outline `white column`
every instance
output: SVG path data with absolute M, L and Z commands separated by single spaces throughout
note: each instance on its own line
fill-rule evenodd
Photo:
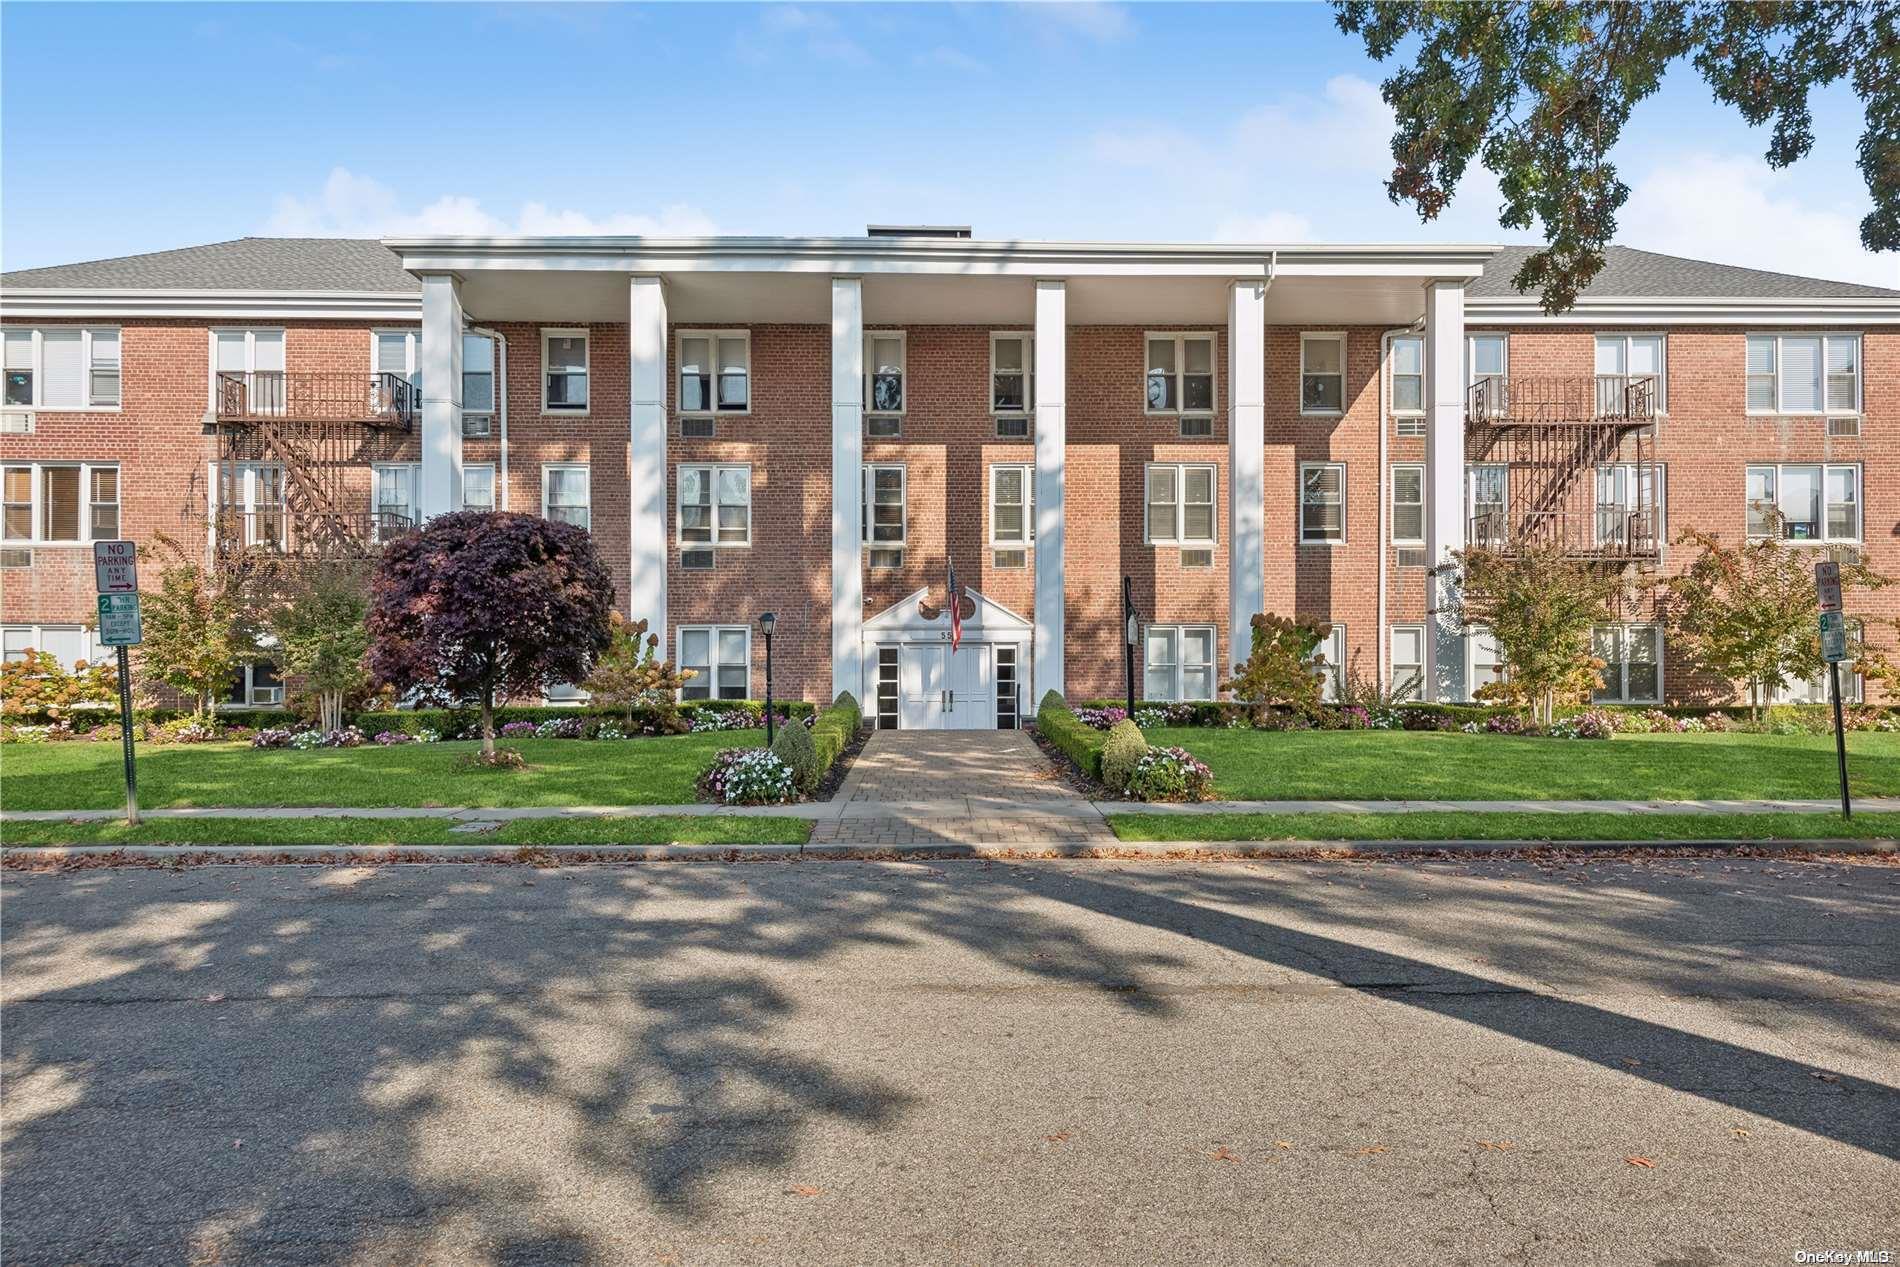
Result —
M 861 494 L 863 456 L 863 309 L 861 280 L 857 278 L 835 278 L 832 282 L 832 472 L 831 575 L 832 695 L 849 689 L 868 708 L 863 698 L 862 647 L 863 604 Z
M 422 277 L 422 335 L 418 354 L 422 383 L 421 460 L 418 496 L 419 517 L 424 521 L 436 515 L 462 509 L 462 338 L 464 319 L 459 278 L 451 274 L 429 274 Z
M 1026 706 L 1033 712 L 1047 691 L 1064 692 L 1065 611 L 1064 504 L 1066 443 L 1066 283 L 1060 280 L 1039 280 L 1036 285 L 1034 364 L 1034 438 L 1037 536 L 1035 547 L 1033 697 Z
M 667 405 L 668 325 L 664 285 L 658 276 L 631 277 L 629 330 L 631 390 L 629 464 L 630 508 L 630 577 L 627 614 L 633 620 L 647 619 L 650 631 L 660 637 L 659 654 L 664 657 L 670 644 L 667 603 L 668 526 L 668 422 Z
M 1252 617 L 1264 611 L 1264 324 L 1265 283 L 1242 280 L 1231 288 L 1229 319 L 1229 536 L 1230 577 L 1228 665 L 1243 659 L 1250 647 Z
M 1430 568 L 1426 575 L 1425 693 L 1428 700 L 1455 701 L 1465 698 L 1465 638 L 1450 605 L 1455 587 L 1453 553 L 1465 549 L 1464 289 L 1463 282 L 1432 282 L 1426 288 L 1425 355 L 1430 394 L 1426 446 L 1426 545 Z

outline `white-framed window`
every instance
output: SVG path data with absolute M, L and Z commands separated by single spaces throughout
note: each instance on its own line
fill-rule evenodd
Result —
M 7 463 L 0 471 L 0 501 L 4 502 L 0 536 L 9 542 L 24 544 L 80 543 L 118 538 L 120 525 L 120 475 L 117 463 L 61 462 Z
M 1630 334 L 1599 334 L 1595 338 L 1595 369 L 1598 387 L 1598 412 L 1605 415 L 1619 415 L 1624 411 L 1625 389 L 1633 380 L 1653 379 L 1653 404 L 1657 412 L 1666 412 L 1666 338 L 1660 333 Z
M 1391 469 L 1392 488 L 1391 525 L 1392 542 L 1396 545 L 1422 545 L 1424 541 L 1424 498 L 1425 466 L 1417 463 L 1394 464 Z
M 1335 703 L 1341 696 L 1347 652 L 1347 627 L 1343 624 L 1331 624 L 1325 636 L 1315 649 L 1312 662 L 1322 670 L 1322 700 Z
M 687 700 L 740 700 L 750 698 L 749 691 L 751 657 L 749 624 L 728 626 L 682 626 L 677 631 L 679 667 L 692 673 L 681 688 L 681 698 Z
M 496 489 L 496 467 L 492 464 L 470 464 L 464 466 L 462 484 L 462 509 L 466 511 L 492 511 L 497 508 Z
M 1394 417 L 1396 433 L 1401 436 L 1422 436 L 1426 433 L 1425 410 L 1424 340 L 1419 336 L 1394 337 L 1390 343 L 1390 407 Z
M 0 337 L 4 343 L 4 405 L 55 410 L 86 411 L 117 411 L 122 401 L 121 331 L 115 327 L 54 326 L 39 328 L 8 327 Z
M 1592 699 L 1599 702 L 1654 703 L 1662 700 L 1662 629 L 1656 624 L 1597 625 L 1592 632 L 1592 650 L 1595 657 L 1603 661 L 1602 684 L 1593 691 Z
M 591 512 L 590 467 L 585 464 L 549 464 L 542 467 L 542 513 L 544 518 L 591 529 Z
M 234 520 L 238 526 L 232 535 L 246 545 L 276 545 L 281 549 L 287 545 L 287 517 L 285 511 L 285 475 L 282 465 L 267 463 L 243 463 L 235 465 L 216 463 L 210 467 L 210 489 L 214 518 L 228 525 Z
M 1145 525 L 1148 545 L 1209 545 L 1215 542 L 1216 500 L 1216 467 L 1211 464 L 1175 464 L 1155 463 L 1145 468 Z
M 282 678 L 275 664 L 267 659 L 239 665 L 220 700 L 220 707 L 237 708 L 273 707 L 282 705 L 284 694 Z
M 1392 694 L 1398 700 L 1423 700 L 1425 660 L 1425 625 L 1394 625 L 1390 632 L 1390 679 Z
M 1509 486 L 1509 467 L 1503 464 L 1469 464 L 1466 469 L 1467 497 L 1467 512 L 1470 523 L 1469 541 L 1475 547 L 1500 547 L 1508 538 Z
M 371 331 L 372 372 L 377 375 L 389 374 L 408 381 L 414 390 L 414 397 L 418 406 L 420 399 L 419 331 L 412 329 L 384 329 Z
M 683 414 L 744 414 L 750 412 L 750 331 L 726 329 L 680 331 L 677 337 L 678 411 Z
M 993 555 L 993 565 L 1000 568 L 1026 567 L 1029 551 L 1035 539 L 1035 490 L 1034 467 L 1029 464 L 999 464 L 990 466 L 989 540 Z
M 1215 651 L 1216 630 L 1212 625 L 1153 624 L 1146 627 L 1143 638 L 1143 699 L 1160 701 L 1204 700 L 1213 699 L 1216 690 Z
M 904 331 L 875 330 L 866 332 L 864 339 L 864 407 L 866 412 L 883 415 L 902 414 L 906 408 L 906 361 L 907 337 Z
M 1772 534 L 1776 511 L 1780 515 L 1780 536 L 1787 541 L 1854 542 L 1861 539 L 1861 468 L 1856 464 L 1760 464 L 1745 467 L 1746 533 L 1756 540 Z
M 418 493 L 420 463 L 383 463 L 373 465 L 374 499 L 373 537 L 377 540 L 385 540 L 402 534 L 419 524 Z
M 907 520 L 906 506 L 907 474 L 904 464 L 873 463 L 864 465 L 861 482 L 861 531 L 870 566 L 874 568 L 901 567 L 903 563 Z
M 1503 681 L 1505 673 L 1500 650 L 1491 630 L 1484 626 L 1470 626 L 1465 640 L 1467 652 L 1467 671 L 1466 680 L 1468 696 L 1475 699 L 1477 690 L 1486 685 Z
M 496 364 L 495 340 L 489 336 L 465 332 L 462 338 L 463 355 L 462 370 L 462 401 L 464 416 L 486 417 L 494 413 L 496 406 L 495 368 Z M 420 386 L 419 371 L 416 380 Z
M 286 332 L 280 328 L 213 328 L 209 333 L 211 356 L 209 403 L 214 406 L 219 402 L 219 375 L 241 376 L 245 388 L 247 409 L 253 414 L 283 413 L 286 405 Z
M 1026 415 L 1034 409 L 1034 341 L 1032 333 L 1018 331 L 992 332 L 991 339 L 990 410 L 995 415 Z
M 1746 411 L 1750 414 L 1857 414 L 1861 412 L 1861 337 L 1856 333 L 1748 334 L 1746 345 Z
M 590 333 L 584 328 L 548 328 L 541 331 L 543 374 L 542 408 L 544 412 L 585 414 L 589 407 Z
M 1633 463 L 1607 463 L 1598 466 L 1594 531 L 1596 545 L 1627 545 L 1642 539 L 1659 542 L 1666 539 L 1665 519 L 1666 509 L 1664 468 L 1660 466 L 1639 466 Z
M 116 650 L 97 641 L 96 634 L 79 624 L 8 624 L 0 627 L 0 650 L 6 663 L 24 660 L 29 650 L 51 654 L 65 671 L 74 672 L 78 665 L 113 661 L 116 657 Z
M 1216 336 L 1210 333 L 1151 333 L 1146 336 L 1146 413 L 1153 414 L 1212 413 L 1217 399 L 1215 365 Z
M 744 464 L 683 464 L 678 469 L 678 492 L 679 508 L 678 539 L 683 547 L 747 547 L 751 545 L 751 466 Z
M 1300 540 L 1303 544 L 1312 543 L 1332 544 L 1343 543 L 1346 538 L 1346 465 L 1342 462 L 1308 462 L 1300 464 Z
M 1467 382 L 1474 385 L 1481 381 L 1508 378 L 1508 334 L 1481 333 L 1468 335 L 1467 340 Z
M 1346 335 L 1341 333 L 1302 333 L 1301 340 L 1300 412 L 1304 415 L 1334 416 L 1342 413 L 1344 408 L 1344 375 Z
M 1770 691 L 1768 702 L 1772 704 L 1827 704 L 1832 702 L 1829 673 L 1824 666 L 1812 678 L 1786 681 Z M 1844 703 L 1860 703 L 1864 694 L 1864 678 L 1852 665 L 1843 663 L 1840 670 L 1841 697 Z M 1847 622 L 1850 645 L 1859 639 L 1860 633 L 1856 621 L 1851 618 Z

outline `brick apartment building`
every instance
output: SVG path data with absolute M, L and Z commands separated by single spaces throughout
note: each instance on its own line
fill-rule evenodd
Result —
M 5 356 L 0 621 L 7 656 L 29 646 L 89 658 L 90 540 L 163 534 L 209 553 L 244 542 L 311 554 L 358 550 L 444 510 L 473 506 L 541 513 L 590 526 L 615 577 L 620 609 L 662 631 L 668 653 L 699 672 L 688 694 L 757 698 L 764 689 L 758 614 L 776 613 L 775 692 L 815 700 L 852 688 L 885 726 L 1012 726 L 1051 688 L 1076 699 L 1122 693 L 1123 577 L 1140 616 L 1136 669 L 1145 699 L 1208 697 L 1244 648 L 1249 615 L 1262 610 L 1313 617 L 1331 627 L 1327 661 L 1430 698 L 1460 700 L 1498 671 L 1489 638 L 1438 618 L 1441 582 L 1428 565 L 1469 544 L 1549 539 L 1629 576 L 1629 599 L 1598 635 L 1610 701 L 1718 702 L 1732 693 L 1684 660 L 1654 622 L 1653 581 L 1683 564 L 1674 537 L 1691 524 L 1735 540 L 1773 525 L 1820 552 L 1852 550 L 1900 575 L 1900 291 L 1793 277 L 1618 248 L 1574 311 L 1550 318 L 1508 283 L 1526 251 L 1488 246 L 1071 244 L 973 240 L 964 231 L 908 229 L 844 238 L 254 239 L 7 274 L 0 281 Z M 283 689 L 266 663 L 233 684 L 232 703 L 273 704 Z M 954 656 L 943 609 L 949 563 L 971 598 Z

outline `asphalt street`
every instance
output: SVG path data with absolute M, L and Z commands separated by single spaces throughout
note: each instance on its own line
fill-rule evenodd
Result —
M 1732 859 L 1633 862 L 819 863 L 134 869 L 7 875 L 0 882 L 0 1079 L 4 1079 L 0 1252 L 8 1265 L 142 1263 L 1670 1264 L 1790 1263 L 1801 1250 L 1900 1249 L 1900 866 Z

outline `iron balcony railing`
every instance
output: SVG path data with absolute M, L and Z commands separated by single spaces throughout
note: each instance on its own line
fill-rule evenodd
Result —
M 304 421 L 356 421 L 372 426 L 411 430 L 419 407 L 415 386 L 405 377 L 392 373 L 368 374 L 261 371 L 257 372 L 219 372 L 216 377 L 216 417 L 221 422 L 243 423 L 270 420 Z
M 1591 421 L 1653 423 L 1659 407 L 1656 377 L 1645 375 L 1598 375 L 1590 376 L 1484 376 L 1467 389 L 1466 412 L 1467 422 L 1489 424 L 1523 424 Z
M 1469 517 L 1467 546 L 1509 556 L 1535 546 L 1559 546 L 1567 557 L 1583 560 L 1652 561 L 1660 558 L 1662 544 L 1657 511 L 1650 509 L 1635 509 L 1619 504 L 1599 504 L 1593 512 L 1558 509 L 1515 515 L 1500 511 L 1485 512 Z
M 213 527 L 215 544 L 221 554 L 248 549 L 300 558 L 317 557 L 349 557 L 373 552 L 379 545 L 416 531 L 418 525 L 412 516 L 393 512 L 318 512 L 301 515 L 282 505 L 245 511 L 227 507 L 218 509 Z

